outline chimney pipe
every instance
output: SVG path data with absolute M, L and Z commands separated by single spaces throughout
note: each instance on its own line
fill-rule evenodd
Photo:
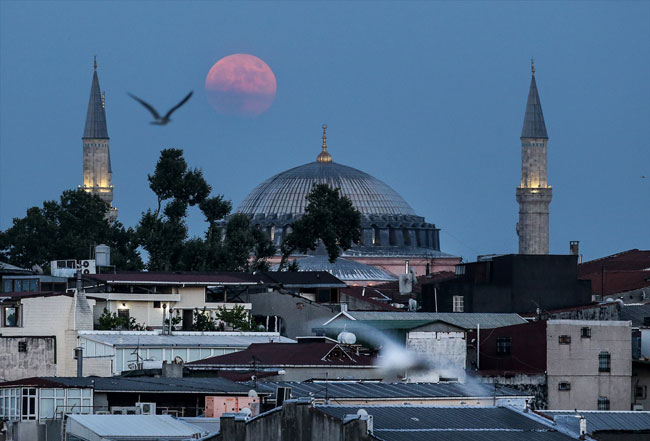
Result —
M 570 241 L 570 254 L 578 256 L 579 254 L 579 241 Z
M 77 377 L 83 377 L 83 348 L 81 347 L 78 347 L 74 348 L 74 357 L 77 361 Z

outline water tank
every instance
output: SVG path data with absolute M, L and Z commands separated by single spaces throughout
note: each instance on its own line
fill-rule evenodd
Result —
M 104 244 L 100 244 L 95 247 L 95 258 L 97 266 L 110 266 L 110 247 Z
M 347 331 L 343 331 L 338 335 L 337 340 L 339 343 L 351 345 L 356 343 L 356 338 L 355 334 L 352 333 Z

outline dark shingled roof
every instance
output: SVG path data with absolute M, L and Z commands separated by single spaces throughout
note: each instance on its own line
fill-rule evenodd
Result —
M 256 365 L 260 367 L 265 366 L 329 366 L 333 367 L 358 366 L 374 366 L 375 357 L 365 355 L 357 355 L 351 351 L 345 351 L 344 355 L 338 358 L 334 357 L 325 358 L 327 354 L 338 345 L 333 343 L 319 343 L 265 343 L 251 344 L 246 350 L 187 363 L 187 367 L 217 367 L 252 366 L 254 356 Z
M 85 127 L 82 139 L 109 139 L 107 128 L 105 110 L 102 101 L 100 88 L 96 68 L 95 69 L 92 81 L 88 108 Z
M 223 378 L 156 378 L 94 377 L 33 377 L 8 382 L 0 383 L 0 387 L 19 386 L 24 386 L 74 388 L 93 388 L 96 392 L 161 393 L 176 393 L 247 394 L 251 388 Z
M 539 417 L 525 414 L 508 408 L 490 407 L 470 407 L 396 406 L 351 406 L 317 405 L 315 409 L 343 420 L 348 415 L 356 415 L 360 409 L 364 409 L 368 414 L 373 416 L 374 436 L 385 441 L 450 441 L 516 441 L 524 440 L 541 441 L 560 441 L 576 439 L 556 431 L 550 424 Z
M 534 73 L 533 74 L 531 80 L 530 88 L 526 108 L 524 121 L 522 131 L 521 138 L 527 138 L 548 139 L 548 137 L 537 88 Z

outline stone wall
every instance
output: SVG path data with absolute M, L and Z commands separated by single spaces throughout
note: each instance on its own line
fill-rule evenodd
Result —
M 55 375 L 55 358 L 56 338 L 53 336 L 12 337 L 4 336 L 0 336 L 0 380 L 5 381 L 11 381 L 23 378 L 41 376 L 51 376 Z M 19 350 L 19 344 L 24 343 L 25 352 Z

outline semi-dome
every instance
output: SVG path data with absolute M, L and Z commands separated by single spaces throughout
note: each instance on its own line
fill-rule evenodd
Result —
M 400 195 L 387 185 L 378 179 L 357 169 L 333 162 L 312 162 L 275 175 L 258 185 L 246 198 L 236 211 L 251 215 L 274 215 L 278 216 L 289 215 L 295 216 L 305 214 L 306 198 L 314 184 L 324 183 L 333 188 L 338 188 L 342 196 L 347 196 L 360 213 L 366 215 L 416 215 L 411 207 Z

